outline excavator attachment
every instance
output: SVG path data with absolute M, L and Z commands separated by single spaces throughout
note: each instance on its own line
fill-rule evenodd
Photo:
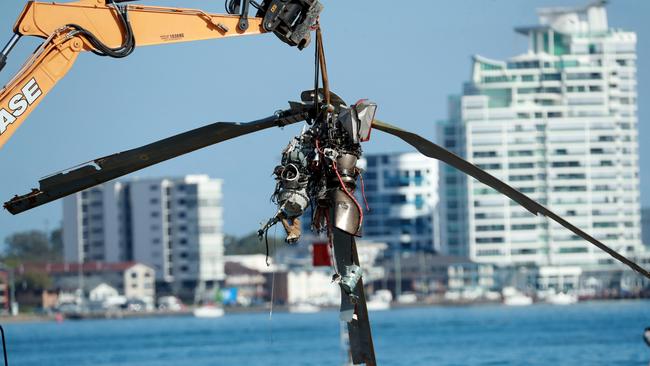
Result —
M 535 215 L 540 214 L 549 218 L 607 253 L 617 260 L 644 276 L 650 279 L 650 272 L 626 257 L 607 246 L 561 217 L 544 206 L 473 164 L 432 142 L 416 134 L 375 119 L 373 123 L 374 128 L 397 137 L 411 145 L 424 155 L 441 161 L 461 171 L 510 198 Z
M 263 3 L 258 12 L 257 17 L 263 17 L 263 26 L 266 31 L 272 32 L 279 38 L 286 43 L 292 46 L 296 46 L 301 50 L 308 46 L 310 42 L 312 28 L 316 23 L 320 14 L 323 9 L 323 5 L 316 0 L 268 0 Z
M 6 65 L 8 56 L 22 37 L 31 36 L 44 39 L 43 43 L 5 87 L 0 90 L 0 148 L 6 143 L 34 109 L 67 73 L 75 62 L 79 53 L 86 51 L 102 56 L 121 58 L 130 55 L 136 47 L 261 34 L 272 32 L 287 44 L 303 49 L 310 44 L 310 33 L 316 25 L 323 7 L 318 0 L 268 0 L 259 5 L 249 0 L 227 0 L 228 14 L 210 14 L 201 10 L 138 5 L 131 5 L 134 0 L 80 0 L 66 3 L 27 1 L 13 28 L 14 35 L 0 52 L 0 71 Z M 251 3 L 258 7 L 257 17 L 248 17 L 248 7 Z

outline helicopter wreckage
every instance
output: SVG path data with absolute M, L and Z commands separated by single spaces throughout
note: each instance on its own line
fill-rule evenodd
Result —
M 246 123 L 218 122 L 173 136 L 138 148 L 99 158 L 71 169 L 51 175 L 39 181 L 39 188 L 21 196 L 16 196 L 3 205 L 11 214 L 17 214 L 77 192 L 196 150 L 242 136 L 274 127 L 282 127 L 302 122 L 307 122 L 301 134 L 293 138 L 282 152 L 281 162 L 272 170 L 277 184 L 271 198 L 277 205 L 277 211 L 258 232 L 260 238 L 265 237 L 269 229 L 279 223 L 284 227 L 288 244 L 295 244 L 301 236 L 301 217 L 311 208 L 311 228 L 315 232 L 326 236 L 334 254 L 334 278 L 341 290 L 340 318 L 347 323 L 352 361 L 356 364 L 376 365 L 376 360 L 363 284 L 363 271 L 357 252 L 355 238 L 361 235 L 363 224 L 363 209 L 356 197 L 357 181 L 362 179 L 357 163 L 362 156 L 362 143 L 369 141 L 372 130 L 377 130 L 399 138 L 426 156 L 443 162 L 459 170 L 517 202 L 533 214 L 546 216 L 649 279 L 650 273 L 636 263 L 607 246 L 539 203 L 461 157 L 418 135 L 375 119 L 377 105 L 367 100 L 361 100 L 351 105 L 329 90 L 320 29 L 317 28 L 316 57 L 316 75 L 314 88 L 302 93 L 300 102 L 290 102 L 290 108 L 259 120 Z M 323 88 L 319 87 L 319 76 L 322 77 Z

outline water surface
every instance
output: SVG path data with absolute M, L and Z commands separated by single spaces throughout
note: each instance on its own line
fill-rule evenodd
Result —
M 371 313 L 378 365 L 649 365 L 650 350 L 642 340 L 643 329 L 650 324 L 650 301 L 627 301 L 622 302 L 593 302 L 564 307 L 540 305 L 518 308 L 498 306 L 442 307 L 403 309 Z M 275 313 L 270 320 L 268 314 L 236 314 L 217 319 L 197 319 L 190 317 L 108 320 L 68 321 L 61 323 L 30 323 L 6 325 L 10 365 L 41 366 L 191 366 L 224 365 L 341 365 L 342 359 L 337 312 L 329 311 L 316 314 L 291 314 Z

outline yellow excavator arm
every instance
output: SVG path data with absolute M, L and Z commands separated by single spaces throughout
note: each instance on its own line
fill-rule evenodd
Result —
M 249 0 L 244 0 L 244 9 L 240 15 L 222 14 L 209 14 L 201 10 L 137 5 L 116 5 L 115 3 L 134 0 L 80 0 L 75 2 L 61 3 L 28 1 L 14 26 L 14 36 L 0 54 L 0 69 L 4 66 L 8 54 L 22 36 L 33 36 L 46 39 L 15 76 L 0 92 L 0 149 L 28 116 L 56 84 L 71 68 L 80 52 L 90 51 L 103 56 L 124 57 L 131 53 L 136 46 L 154 45 L 260 34 L 272 31 L 285 42 L 302 49 L 308 45 L 311 31 L 323 6 L 316 0 L 269 0 L 258 6 L 258 13 L 256 17 L 247 18 Z

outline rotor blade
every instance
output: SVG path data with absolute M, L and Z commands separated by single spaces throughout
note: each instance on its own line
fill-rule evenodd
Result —
M 631 260 L 602 243 L 587 233 L 578 228 L 544 206 L 473 164 L 432 142 L 427 140 L 416 134 L 412 133 L 378 120 L 374 120 L 372 126 L 379 130 L 398 137 L 414 147 L 421 153 L 429 157 L 442 161 L 451 166 L 473 177 L 484 184 L 489 186 L 515 201 L 532 213 L 536 215 L 540 214 L 546 216 L 597 247 L 606 252 L 614 258 L 623 263 L 644 276 L 650 279 L 650 272 Z
M 272 116 L 248 123 L 240 123 L 218 122 L 183 133 L 134 149 L 100 158 L 69 170 L 53 174 L 39 181 L 40 189 L 34 189 L 28 194 L 21 196 L 17 196 L 4 204 L 5 208 L 14 215 L 63 197 L 173 158 L 196 150 L 234 138 L 276 126 L 280 127 L 306 120 L 309 115 L 308 110 L 299 104 L 293 104 L 291 109 L 279 112 Z

